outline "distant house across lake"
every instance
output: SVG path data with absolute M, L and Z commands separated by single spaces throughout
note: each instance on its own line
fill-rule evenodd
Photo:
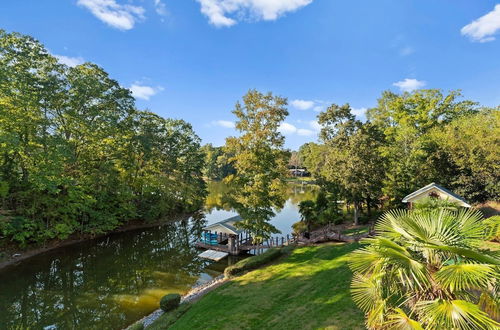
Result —
M 468 208 L 472 206 L 469 204 L 460 196 L 435 183 L 432 183 L 406 196 L 402 201 L 404 203 L 408 203 L 408 207 L 411 208 L 414 203 L 424 198 L 431 197 L 438 198 L 444 200 L 448 200 L 456 203 L 460 206 Z

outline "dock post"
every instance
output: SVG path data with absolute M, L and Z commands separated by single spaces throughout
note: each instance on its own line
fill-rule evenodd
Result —
M 238 241 L 237 238 L 238 236 L 233 235 L 229 235 L 228 242 L 228 250 L 229 254 L 234 255 L 238 255 L 239 253 L 237 242 Z

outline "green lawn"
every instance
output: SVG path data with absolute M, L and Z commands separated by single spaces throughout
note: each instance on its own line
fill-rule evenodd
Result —
M 288 256 L 267 267 L 250 272 L 227 283 L 203 297 L 175 322 L 170 329 L 336 329 L 364 329 L 364 318 L 351 299 L 349 288 L 351 277 L 351 273 L 347 265 L 348 253 L 357 248 L 358 244 L 337 244 L 333 243 L 318 246 L 297 248 Z
M 354 235 L 365 234 L 369 232 L 370 226 L 366 226 L 362 227 L 359 227 L 347 229 L 343 231 L 342 232 L 343 235 Z

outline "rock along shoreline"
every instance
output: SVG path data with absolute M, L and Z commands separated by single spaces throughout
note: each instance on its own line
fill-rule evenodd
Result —
M 218 276 L 207 282 L 193 287 L 188 293 L 181 297 L 181 303 L 193 302 L 197 300 L 212 290 L 218 287 L 229 280 L 229 279 L 224 276 L 224 273 Z M 157 310 L 137 321 L 125 329 L 129 329 L 133 325 L 138 323 L 142 323 L 145 328 L 152 324 L 156 320 L 165 313 L 161 309 L 157 309 Z

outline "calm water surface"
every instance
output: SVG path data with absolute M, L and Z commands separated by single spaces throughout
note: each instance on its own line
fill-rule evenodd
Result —
M 121 329 L 158 308 L 159 298 L 168 293 L 186 293 L 192 286 L 206 282 L 222 273 L 225 267 L 238 259 L 227 258 L 217 263 L 208 262 L 197 257 L 198 252 L 192 245 L 204 226 L 228 218 L 236 213 L 221 203 L 225 187 L 219 183 L 211 183 L 204 212 L 192 217 L 175 219 L 162 226 L 112 235 L 108 237 L 63 248 L 30 258 L 16 265 L 0 271 L 0 329 Z M 293 185 L 287 190 L 288 202 L 271 221 L 285 235 L 291 233 L 291 224 L 299 219 L 297 204 L 302 200 L 313 198 L 315 194 L 313 187 Z

